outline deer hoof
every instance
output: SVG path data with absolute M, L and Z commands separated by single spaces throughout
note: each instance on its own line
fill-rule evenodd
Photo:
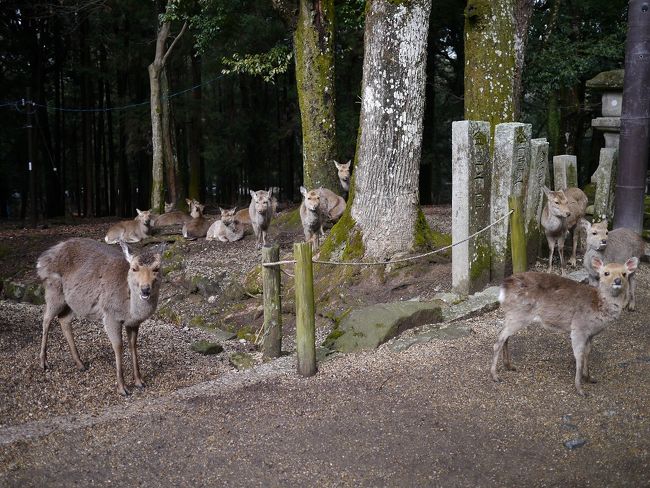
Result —
M 118 387 L 117 390 L 117 392 L 121 395 L 125 397 L 129 396 L 131 394 L 129 390 L 124 387 Z
M 146 383 L 144 381 L 140 380 L 135 382 L 135 387 L 139 388 L 137 389 L 142 389 L 146 388 Z
M 78 365 L 77 363 L 77 370 L 81 372 L 88 370 L 88 366 L 87 365 L 83 363 L 79 363 Z

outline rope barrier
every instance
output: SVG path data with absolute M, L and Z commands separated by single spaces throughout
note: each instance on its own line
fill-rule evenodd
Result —
M 435 250 L 422 254 L 390 261 L 378 262 L 342 262 L 328 261 L 312 260 L 313 263 L 321 264 L 334 265 L 359 266 L 383 266 L 402 262 L 406 262 L 415 260 L 444 251 L 461 244 L 484 232 L 500 222 L 510 216 L 515 211 L 511 210 L 501 217 L 480 230 L 473 233 L 466 238 L 459 241 Z M 262 266 L 266 267 L 277 266 L 287 264 L 295 264 L 296 260 L 286 260 L 282 261 L 263 263 Z

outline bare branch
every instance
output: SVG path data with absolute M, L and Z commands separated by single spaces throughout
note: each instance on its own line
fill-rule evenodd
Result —
M 189 22 L 185 21 L 179 33 L 174 39 L 169 47 L 162 60 L 162 66 L 165 66 L 166 61 L 177 42 L 182 36 L 187 29 L 188 23 Z

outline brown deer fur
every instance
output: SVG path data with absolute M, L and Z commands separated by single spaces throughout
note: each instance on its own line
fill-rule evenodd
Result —
M 105 242 L 109 244 L 114 244 L 122 240 L 131 243 L 138 242 L 148 236 L 152 222 L 152 215 L 150 210 L 143 211 L 136 209 L 137 215 L 134 220 L 118 222 L 110 227 L 105 237 Z
M 507 341 L 517 331 L 529 325 L 539 325 L 543 327 L 569 333 L 576 362 L 575 386 L 579 395 L 585 395 L 580 382 L 582 378 L 592 382 L 589 372 L 589 358 L 593 337 L 602 332 L 607 325 L 619 317 L 625 305 L 629 277 L 638 267 L 638 258 L 631 258 L 624 264 L 611 263 L 606 265 L 598 258 L 592 258 L 592 266 L 599 274 L 599 287 L 595 288 L 557 275 L 533 272 L 525 272 L 508 277 L 502 284 L 499 299 L 505 315 L 504 325 L 493 348 L 494 352 L 491 368 L 491 374 L 494 381 L 500 381 L 496 371 L 499 356 L 502 350 L 504 364 L 507 369 L 513 369 Z
M 117 379 L 117 391 L 124 396 L 129 393 L 124 384 L 122 365 L 122 327 L 126 328 L 133 369 L 135 387 L 145 387 L 140 373 L 137 346 L 137 338 L 140 324 L 156 311 L 160 285 L 159 270 L 161 262 L 161 253 L 144 252 L 137 256 L 132 256 L 125 243 L 120 240 L 121 250 L 90 239 L 77 238 L 61 242 L 43 253 L 37 261 L 37 271 L 44 284 L 45 292 L 45 308 L 40 356 L 40 366 L 47 370 L 47 341 L 49 328 L 54 318 L 58 317 L 73 358 L 78 368 L 82 370 L 86 368 L 80 359 L 72 333 L 71 323 L 74 317 L 85 318 L 102 322 L 111 343 L 115 355 Z

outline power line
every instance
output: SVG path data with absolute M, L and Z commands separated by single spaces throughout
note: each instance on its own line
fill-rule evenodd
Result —
M 94 108 L 75 108 L 57 107 L 38 103 L 31 100 L 22 99 L 15 101 L 6 101 L 0 103 L 0 108 L 8 107 L 12 107 L 20 112 L 24 112 L 20 107 L 30 106 L 35 107 L 44 108 L 50 111 L 71 112 L 104 112 L 128 110 L 134 108 L 145 106 L 151 104 L 150 100 L 116 107 Z M 209 85 L 226 76 L 225 73 L 205 82 L 171 94 L 163 99 L 168 100 L 197 89 Z

